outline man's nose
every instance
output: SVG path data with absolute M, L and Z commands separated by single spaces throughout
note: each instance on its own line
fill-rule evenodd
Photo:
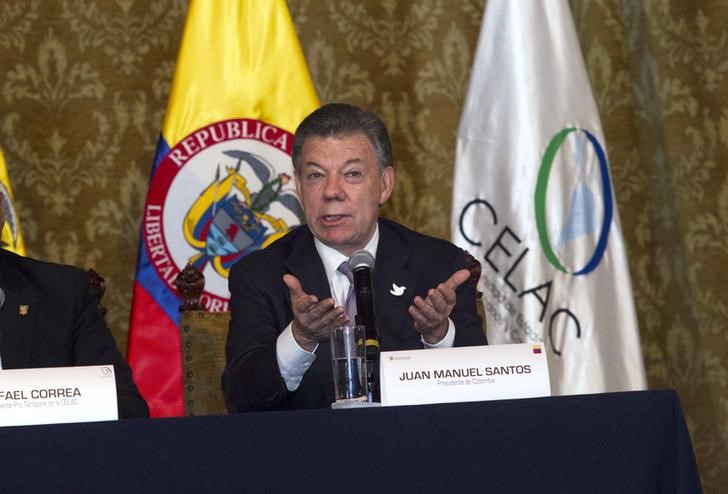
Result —
M 340 177 L 334 175 L 327 177 L 324 190 L 324 199 L 329 200 L 341 200 L 344 198 L 345 194 L 341 181 Z

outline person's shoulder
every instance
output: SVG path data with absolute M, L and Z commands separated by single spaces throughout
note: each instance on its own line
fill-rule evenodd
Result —
M 383 232 L 387 230 L 397 238 L 414 253 L 425 252 L 429 255 L 445 254 L 452 255 L 462 253 L 461 249 L 447 240 L 412 230 L 401 224 L 385 218 L 380 218 L 380 226 Z
M 46 273 L 62 276 L 77 276 L 84 271 L 80 268 L 75 266 L 48 261 L 41 260 L 26 256 L 20 255 L 4 249 L 0 249 L 0 261 L 7 266 L 11 266 L 21 272 Z
M 0 262 L 2 273 L 6 283 L 32 286 L 41 292 L 50 293 L 60 292 L 66 294 L 75 293 L 77 288 L 83 287 L 86 283 L 90 284 L 90 279 L 88 273 L 79 267 L 22 256 L 0 248 Z

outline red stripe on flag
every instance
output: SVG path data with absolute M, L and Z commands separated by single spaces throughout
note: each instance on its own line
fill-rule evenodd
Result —
M 135 281 L 133 292 L 133 306 L 128 344 L 127 359 L 132 369 L 135 382 L 148 405 L 152 417 L 184 416 L 181 345 L 179 330 L 177 326 L 139 283 Z

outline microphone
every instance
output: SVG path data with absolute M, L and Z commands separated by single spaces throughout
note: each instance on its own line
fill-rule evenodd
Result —
M 371 344 L 379 348 L 378 335 L 376 328 L 375 318 L 374 293 L 372 279 L 372 273 L 375 261 L 372 255 L 367 250 L 358 250 L 353 253 L 348 262 L 350 270 L 352 271 L 357 310 L 356 323 L 366 326 L 366 336 L 367 340 L 372 339 Z M 366 345 L 369 346 L 369 340 Z
M 379 377 L 379 356 L 380 348 L 378 334 L 376 327 L 375 316 L 374 292 L 372 278 L 375 261 L 371 253 L 365 250 L 357 250 L 351 256 L 348 263 L 353 275 L 353 279 L 357 310 L 356 323 L 365 326 L 367 373 L 367 382 L 369 401 L 374 402 L 380 402 Z

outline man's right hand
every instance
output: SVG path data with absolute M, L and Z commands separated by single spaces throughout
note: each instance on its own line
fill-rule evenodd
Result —
M 304 292 L 298 279 L 294 275 L 284 274 L 283 280 L 290 290 L 291 305 L 294 317 L 291 327 L 294 338 L 299 345 L 306 351 L 313 352 L 319 342 L 329 339 L 331 327 L 345 324 L 349 320 L 343 307 L 336 307 L 333 298 L 328 298 L 321 301 L 314 295 L 310 295 Z

